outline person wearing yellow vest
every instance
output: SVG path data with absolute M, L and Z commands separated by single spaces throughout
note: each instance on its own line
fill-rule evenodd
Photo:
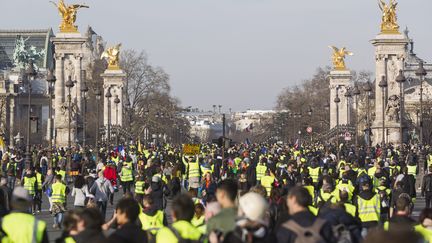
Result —
M 111 234 L 108 238 L 108 242 L 148 242 L 147 234 L 140 226 L 136 224 L 140 213 L 140 207 L 137 201 L 132 198 L 125 197 L 118 202 L 116 208 L 116 215 L 115 217 L 118 225 L 116 231 Z
M 357 206 L 359 219 L 362 223 L 363 230 L 367 232 L 367 230 L 378 225 L 380 221 L 381 211 L 380 200 L 379 195 L 372 192 L 371 187 L 371 183 L 365 180 L 360 183 L 360 192 L 357 196 L 355 205 Z
M 145 176 L 143 175 L 141 175 L 138 179 L 135 184 L 135 197 L 138 202 L 142 201 L 143 197 L 145 193 Z
M 265 172 L 267 171 L 267 167 L 266 164 L 267 160 L 266 158 L 262 158 L 260 162 L 257 164 L 256 169 L 256 176 L 257 184 L 260 184 L 261 179 L 264 175 L 265 177 Z
M 1 227 L 7 236 L 7 241 L 3 242 L 12 242 L 16 243 L 21 242 L 45 243 L 49 243 L 49 241 L 46 229 L 46 222 L 37 219 L 32 215 L 27 213 L 29 208 L 31 204 L 31 198 L 27 190 L 22 187 L 16 187 L 12 194 L 12 200 L 11 202 L 12 212 L 2 218 Z
M 152 197 L 149 195 L 145 195 L 142 202 L 143 202 L 143 208 L 140 213 L 139 216 L 139 220 L 141 224 L 141 228 L 144 230 L 149 232 L 153 238 L 155 237 L 158 230 L 163 227 L 167 225 L 168 225 L 165 213 L 161 210 L 158 210 L 155 206 Z
M 314 161 L 310 164 L 312 165 L 308 167 L 308 171 L 310 176 L 312 179 L 313 185 L 314 183 L 315 188 L 317 188 L 321 175 L 321 168 L 316 161 Z
M 266 172 L 266 173 L 261 179 L 261 185 L 265 188 L 267 193 L 267 197 L 271 196 L 270 195 L 271 190 L 273 187 L 273 183 L 275 182 L 275 178 L 272 174 L 269 168 Z
M 32 170 L 28 169 L 27 169 L 22 180 L 22 185 L 28 192 L 32 199 L 31 213 L 34 215 L 36 210 L 35 209 L 35 200 L 34 200 L 36 192 L 37 184 L 37 182 L 35 174 Z
M 200 187 L 201 175 L 201 171 L 200 167 L 199 158 L 196 156 L 189 156 L 187 159 L 187 165 L 186 178 L 188 181 L 189 189 L 197 189 Z
M 38 166 L 35 171 L 35 173 L 37 185 L 35 192 L 35 196 L 34 198 L 35 202 L 34 203 L 37 210 L 37 211 L 35 212 L 40 213 L 42 205 L 42 185 L 44 181 L 45 177 L 42 175 L 41 170 Z
M 419 217 L 419 221 L 420 223 L 414 227 L 415 231 L 421 234 L 426 242 L 432 242 L 432 208 L 424 208 L 421 212 Z
M 122 164 L 120 176 L 120 179 L 122 183 L 123 190 L 123 194 L 126 194 L 126 192 L 130 193 L 131 191 L 131 186 L 133 183 L 133 172 L 132 163 L 123 162 Z
M 203 234 L 207 233 L 206 232 L 205 215 L 205 210 L 203 204 L 199 203 L 197 204 L 195 204 L 195 209 L 194 207 L 195 212 L 194 216 L 191 221 L 191 224 L 195 227 Z
M 350 203 L 349 202 L 349 193 L 346 191 L 339 191 L 339 203 L 343 204 L 346 212 L 349 214 L 353 217 L 357 217 L 357 210 L 356 206 Z
M 53 227 L 54 229 L 62 227 L 61 226 L 61 224 L 63 220 L 63 215 L 66 210 L 65 208 L 66 200 L 66 196 L 69 192 L 69 191 L 65 184 L 63 183 L 61 175 L 57 174 L 55 177 L 55 181 L 52 185 L 52 193 L 51 197 L 52 205 L 52 213 L 54 217 L 54 222 Z
M 172 243 L 176 243 L 190 240 L 191 241 L 198 241 L 202 242 L 204 239 L 204 235 L 195 227 L 190 223 L 194 215 L 194 205 L 192 200 L 187 194 L 181 194 L 173 200 L 172 210 L 172 214 L 174 221 L 171 227 L 164 227 L 157 232 L 156 239 L 156 243 L 164 243 L 168 242 Z

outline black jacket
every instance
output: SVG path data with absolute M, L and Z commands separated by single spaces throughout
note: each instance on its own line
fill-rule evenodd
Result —
M 147 233 L 141 229 L 138 225 L 130 223 L 124 225 L 109 236 L 108 241 L 109 239 L 109 243 L 146 243 L 148 242 L 147 237 Z
M 424 196 L 425 193 L 428 192 L 432 192 L 432 174 L 428 174 L 423 177 L 423 179 L 421 189 L 421 194 Z
M 313 214 L 308 211 L 304 211 L 291 215 L 291 219 L 295 221 L 298 224 L 303 227 L 308 227 L 312 226 L 316 219 L 316 218 Z M 296 240 L 297 236 L 294 232 L 287 228 L 283 227 L 283 225 L 277 229 L 276 234 L 277 242 L 280 243 L 294 243 Z M 330 223 L 325 223 L 320 232 L 322 237 L 325 241 L 329 243 L 334 242 L 334 239 L 332 229 Z

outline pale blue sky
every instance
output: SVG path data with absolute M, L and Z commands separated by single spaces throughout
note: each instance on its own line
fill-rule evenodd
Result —
M 273 108 L 278 94 L 285 87 L 299 83 L 304 79 L 311 77 L 317 67 L 329 65 L 331 52 L 327 45 L 345 46 L 356 54 L 347 60 L 347 65 L 353 69 L 374 71 L 374 50 L 369 41 L 374 38 L 379 31 L 380 15 L 376 0 L 240 0 L 72 0 L 66 0 L 67 3 L 86 3 L 92 7 L 79 12 L 77 24 L 83 32 L 88 24 L 109 43 L 122 42 L 124 48 L 142 49 L 146 51 L 152 64 L 163 67 L 170 75 L 173 94 L 182 101 L 182 105 L 210 109 L 213 104 L 223 104 L 223 110 L 264 109 Z M 1 29 L 24 28 L 43 28 L 52 27 L 56 33 L 60 19 L 53 5 L 45 0 L 1 0 L 0 27 Z M 429 61 L 432 54 L 432 31 L 430 25 L 432 21 L 432 0 L 399 0 L 398 17 L 401 28 L 410 27 L 410 36 L 416 40 L 415 50 L 421 58 Z

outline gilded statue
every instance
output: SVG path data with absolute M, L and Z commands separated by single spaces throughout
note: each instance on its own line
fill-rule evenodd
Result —
M 345 47 L 338 49 L 337 47 L 333 46 L 329 46 L 329 48 L 333 49 L 332 62 L 333 60 L 333 68 L 336 70 L 346 70 L 345 59 L 346 55 L 351 56 L 353 55 L 353 53 L 349 51 L 347 51 Z
M 399 26 L 397 23 L 396 8 L 397 4 L 396 0 L 390 0 L 389 4 L 385 4 L 384 0 L 378 0 L 378 4 L 382 12 L 381 32 L 385 34 L 398 34 L 399 32 Z
M 52 3 L 57 7 L 61 17 L 62 17 L 62 22 L 60 26 L 60 32 L 67 33 L 74 32 L 78 32 L 77 26 L 74 25 L 76 21 L 76 16 L 78 9 L 83 8 L 89 8 L 89 6 L 81 4 L 77 4 L 67 5 L 64 2 L 64 0 L 59 0 L 59 2 L 57 5 L 55 2 L 49 1 Z
M 107 48 L 102 54 L 101 57 L 106 59 L 108 63 L 108 69 L 113 70 L 119 69 L 119 59 L 121 43 L 111 47 Z

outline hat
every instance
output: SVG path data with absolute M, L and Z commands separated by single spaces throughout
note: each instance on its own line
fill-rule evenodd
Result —
M 158 176 L 154 175 L 152 178 L 152 182 L 156 183 L 159 182 L 160 182 L 161 178 Z
M 16 201 L 17 200 L 24 200 L 28 202 L 32 201 L 31 200 L 30 196 L 28 192 L 29 191 L 23 188 L 25 187 L 18 186 L 20 187 L 15 187 L 12 194 L 12 200 Z
M 265 223 L 264 219 L 266 212 L 268 208 L 268 204 L 266 200 L 260 194 L 253 192 L 249 192 L 242 196 L 239 200 L 239 207 L 244 213 L 246 218 L 252 221 L 256 221 L 261 223 Z

